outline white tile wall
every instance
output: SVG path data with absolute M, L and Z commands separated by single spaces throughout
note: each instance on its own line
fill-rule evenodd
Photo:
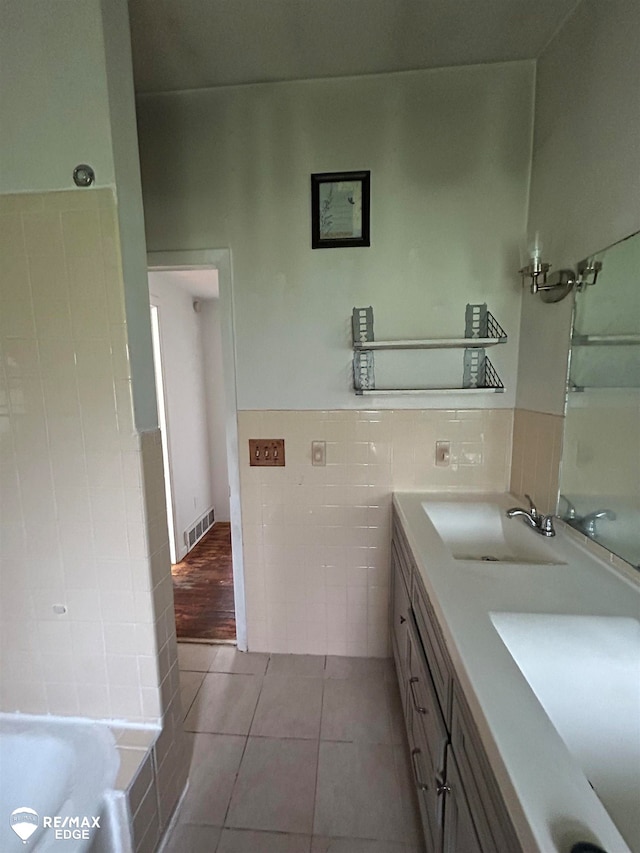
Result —
M 511 410 L 449 410 L 351 411 L 243 411 L 238 414 L 245 578 L 249 648 L 256 651 L 366 656 L 388 655 L 387 619 L 390 545 L 391 497 L 393 490 L 470 491 L 504 491 L 508 486 L 513 418 Z M 285 468 L 249 467 L 248 438 L 285 438 Z M 435 467 L 435 441 L 451 441 L 451 464 L 446 468 Z M 326 467 L 311 466 L 311 441 L 326 440 Z
M 134 813 L 137 849 L 154 849 L 161 828 L 165 826 L 186 781 L 186 754 L 184 748 L 159 431 L 138 434 L 134 427 L 126 320 L 115 201 L 110 190 L 0 196 L 0 255 L 3 259 L 0 286 L 0 580 L 0 708 L 5 711 L 81 715 L 96 718 L 158 723 L 162 718 L 162 731 L 153 754 L 153 781 Z
M 513 456 L 510 481 L 510 491 L 519 496 L 530 495 L 538 509 L 545 513 L 554 513 L 556 508 L 563 437 L 564 418 L 561 416 L 521 409 L 516 409 L 514 415 L 513 442 Z
M 172 701 L 177 673 L 173 619 L 167 615 L 172 606 L 159 433 L 136 434 L 133 422 L 126 321 L 115 200 L 110 190 L 0 196 L 0 253 L 3 263 L 0 297 L 0 513 L 1 648 L 0 707 L 7 711 L 71 714 L 156 722 L 163 710 L 162 694 Z M 153 666 L 161 649 L 162 669 Z

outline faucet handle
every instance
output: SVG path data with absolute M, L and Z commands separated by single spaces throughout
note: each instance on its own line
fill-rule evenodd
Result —
M 530 514 L 534 520 L 538 518 L 539 514 L 535 505 L 530 495 L 525 493 L 525 498 L 528 500 L 530 508 Z

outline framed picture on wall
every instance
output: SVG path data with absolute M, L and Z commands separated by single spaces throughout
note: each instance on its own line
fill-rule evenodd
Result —
M 339 173 L 320 173 L 311 175 L 312 227 L 312 249 L 346 247 L 370 247 L 370 171 L 365 171 Z

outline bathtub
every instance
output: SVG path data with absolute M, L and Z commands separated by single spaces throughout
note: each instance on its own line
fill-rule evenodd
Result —
M 119 764 L 114 738 L 107 726 L 87 721 L 26 715 L 0 714 L 0 850 L 4 853 L 23 851 L 78 853 L 98 850 L 107 853 L 127 853 L 127 827 L 122 827 L 122 820 L 126 821 L 126 812 L 113 789 Z

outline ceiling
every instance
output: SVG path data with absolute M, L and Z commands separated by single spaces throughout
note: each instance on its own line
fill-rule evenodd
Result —
M 181 90 L 260 82 L 332 77 L 536 58 L 580 0 L 129 0 L 136 91 L 142 93 Z

